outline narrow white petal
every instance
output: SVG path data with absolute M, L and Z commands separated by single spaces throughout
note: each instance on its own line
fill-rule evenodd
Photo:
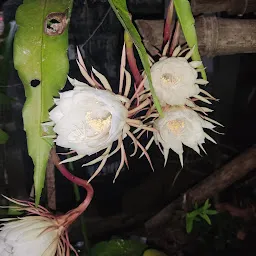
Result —
M 68 79 L 71 84 L 75 87 L 77 86 L 78 87 L 88 87 L 89 85 L 85 83 L 79 81 L 75 79 L 73 79 L 68 76 Z
M 191 58 L 192 55 L 194 51 L 195 47 L 195 44 L 185 56 L 185 59 L 189 60 L 187 59 Z
M 181 47 L 180 45 L 176 47 L 172 54 L 172 57 L 175 57 L 180 53 Z
M 78 155 L 71 157 L 64 160 L 59 163 L 60 164 L 71 162 L 76 161 L 86 156 L 84 155 Z
M 199 145 L 195 145 L 192 149 L 200 155 L 200 150 L 198 146 Z
M 166 166 L 167 160 L 168 162 L 169 149 L 164 149 L 164 160 L 165 158 L 164 164 L 164 168 Z
M 192 61 L 188 63 L 192 66 L 190 67 L 196 68 L 200 67 L 202 65 L 202 61 Z
M 105 76 L 100 73 L 94 68 L 92 66 L 92 69 L 93 73 L 97 76 L 106 90 L 112 91 L 112 89 L 108 81 Z
M 225 126 L 220 123 L 210 118 L 205 116 L 201 116 L 201 117 L 210 122 L 218 125 L 222 127 L 223 127 Z
M 202 145 L 203 144 L 199 144 L 199 146 L 203 152 L 207 155 L 207 153 Z
M 131 85 L 131 76 L 129 72 L 125 70 L 124 69 L 125 73 L 126 80 L 125 89 L 124 96 L 127 97 L 130 91 Z
M 197 98 L 197 99 L 209 104 L 212 104 L 210 101 L 199 95 L 195 95 L 192 97 L 196 98 Z
M 179 154 L 179 157 L 182 168 L 183 168 L 183 153 Z
M 200 89 L 200 92 L 204 94 L 213 100 L 217 100 L 216 101 L 218 100 L 211 95 L 211 94 L 206 91 L 202 89 Z
M 185 104 L 189 107 L 193 107 L 191 108 L 198 106 L 191 100 L 187 99 Z
M 211 108 L 201 107 L 201 109 L 205 112 L 213 112 L 215 110 L 209 109 Z
M 196 84 L 205 85 L 207 85 L 209 82 L 207 80 L 201 79 L 196 79 Z
M 206 133 L 204 133 L 206 138 L 207 139 L 214 143 L 215 144 L 217 144 L 217 142 Z

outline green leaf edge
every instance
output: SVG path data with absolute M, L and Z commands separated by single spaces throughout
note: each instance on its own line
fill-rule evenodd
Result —
M 184 35 L 189 47 L 191 48 L 194 47 L 194 51 L 192 55 L 192 60 L 197 61 L 201 61 L 201 58 L 198 47 L 198 43 L 196 31 L 195 26 L 195 20 L 193 16 L 191 6 L 189 1 L 187 0 L 174 0 L 174 4 L 177 15 Z M 207 76 L 205 71 L 204 69 L 200 71 L 203 79 L 207 80 Z
M 124 28 L 129 34 L 137 50 L 148 79 L 149 81 L 149 86 L 153 99 L 156 108 L 160 115 L 161 116 L 163 116 L 163 112 L 161 106 L 154 90 L 152 80 L 149 63 L 146 50 L 141 40 L 141 38 L 137 30 L 133 24 L 130 20 L 128 9 L 125 0 L 119 0 L 119 5 L 115 4 L 113 0 L 109 0 L 109 3 L 116 15 L 120 22 Z M 126 14 L 126 16 L 122 16 L 120 12 L 120 10 L 124 14 Z M 133 33 L 135 33 L 137 38 L 135 38 Z
M 44 167 L 45 165 L 44 171 L 38 174 L 38 172 L 35 172 L 35 169 L 38 168 L 34 163 L 34 174 L 35 196 L 35 206 L 39 205 L 42 192 L 44 185 L 45 180 L 46 168 L 50 153 L 50 151 L 53 145 L 53 141 L 52 139 L 48 139 L 42 138 L 45 144 L 45 147 L 48 146 L 47 156 L 40 156 L 44 159 Z M 29 106 L 32 99 L 32 98 L 28 96 L 32 93 L 29 90 L 26 94 L 26 101 L 23 107 L 22 113 L 24 119 L 24 113 L 28 110 L 26 106 Z M 73 5 L 73 0 L 67 0 L 65 1 L 69 1 L 68 12 L 68 18 L 69 16 L 70 18 Z M 31 4 L 37 1 L 35 0 L 32 1 L 28 0 L 24 0 L 23 3 L 17 10 L 15 19 L 16 18 L 17 20 L 17 13 L 22 5 L 30 4 Z M 15 68 L 18 72 L 19 74 L 19 71 L 16 66 L 15 61 L 15 55 L 14 58 L 14 64 Z M 14 40 L 14 54 L 16 45 L 15 42 L 16 38 L 16 34 Z M 52 4 L 46 0 L 43 1 L 45 1 L 44 5 L 48 4 Z M 24 122 L 24 124 L 24 129 L 27 134 L 27 130 L 25 124 Z M 52 99 L 52 105 L 54 105 L 53 96 Z M 36 160 L 30 156 L 33 160 L 33 162 Z M 69 24 L 66 29 L 67 31 L 69 27 Z M 22 81 L 24 86 L 25 86 L 24 81 Z M 64 87 L 65 83 L 64 83 L 62 87 Z M 46 155 L 46 152 L 42 152 L 45 154 Z M 28 138 L 27 136 L 27 140 L 28 142 Z M 57 3 L 52 2 L 55 4 Z M 30 152 L 29 155 L 31 155 Z M 17 34 L 18 30 L 16 33 Z

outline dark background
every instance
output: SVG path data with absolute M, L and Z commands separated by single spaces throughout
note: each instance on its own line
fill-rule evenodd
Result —
M 155 169 L 154 174 L 145 159 L 138 159 L 139 155 L 129 160 L 130 164 L 130 170 L 124 169 L 114 185 L 112 181 L 119 162 L 118 154 L 110 159 L 100 175 L 92 182 L 95 192 L 95 197 L 86 214 L 87 218 L 105 217 L 123 215 L 127 216 L 142 215 L 146 218 L 159 210 L 166 204 L 174 199 L 191 186 L 201 180 L 213 171 L 255 143 L 256 139 L 256 123 L 255 119 L 256 109 L 256 83 L 255 72 L 256 54 L 236 54 L 238 55 L 216 57 L 211 59 L 204 59 L 210 83 L 207 89 L 220 101 L 214 104 L 215 111 L 211 117 L 223 124 L 226 128 L 218 129 L 226 135 L 210 134 L 217 140 L 218 145 L 207 143 L 206 148 L 208 155 L 201 157 L 191 150 L 187 148 L 184 156 L 185 166 L 181 172 L 177 155 L 171 152 L 167 166 L 163 169 L 163 158 L 157 148 L 153 146 L 149 152 Z M 69 52 L 70 64 L 70 76 L 83 80 L 74 58 L 74 49 L 78 45 L 82 51 L 86 65 L 89 67 L 93 66 L 107 77 L 113 88 L 117 90 L 119 79 L 119 66 L 123 41 L 123 29 L 106 0 L 75 0 L 71 19 Z M 0 186 L 0 192 L 18 198 L 28 198 L 33 181 L 33 163 L 27 154 L 25 134 L 23 130 L 21 111 L 25 99 L 23 87 L 13 67 L 9 71 L 9 80 L 6 88 L 7 94 L 16 99 L 8 109 L 1 109 L 1 125 L 4 125 L 10 136 L 8 143 L 4 146 L 0 145 L 0 172 L 2 176 Z M 158 0 L 130 0 L 128 5 L 134 19 L 138 18 L 151 19 L 163 19 L 165 10 L 165 2 Z M 56 172 L 57 211 L 67 211 L 76 205 L 72 184 Z M 2 7 L 6 24 L 14 19 L 16 9 L 22 1 L 14 0 L 7 0 Z M 80 168 L 89 158 L 74 163 L 76 175 L 83 178 L 88 178 L 97 167 Z M 120 230 L 116 228 L 111 231 L 97 232 L 97 230 L 87 230 L 96 240 L 106 238 L 114 233 L 118 234 L 128 230 Z M 243 197 L 255 198 L 255 180 L 245 191 L 241 190 Z M 4 176 L 4 172 L 8 172 L 8 183 Z M 139 223 L 129 229 L 136 228 L 144 223 Z M 128 152 L 132 150 L 127 141 Z M 45 193 L 42 198 L 42 203 L 45 203 Z M 226 14 L 217 14 L 226 18 Z M 94 32 L 100 23 L 100 27 Z M 179 177 L 175 176 L 179 171 Z M 80 190 L 82 196 L 84 191 Z M 70 88 L 67 84 L 66 89 Z

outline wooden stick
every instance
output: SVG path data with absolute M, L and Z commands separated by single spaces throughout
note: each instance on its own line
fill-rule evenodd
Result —
M 52 210 L 56 210 L 56 197 L 55 180 L 55 167 L 50 158 L 48 161 L 48 162 L 46 170 L 46 179 L 47 197 L 47 201 L 48 207 Z
M 209 176 L 200 183 L 189 190 L 183 195 L 168 205 L 153 217 L 144 224 L 148 232 L 149 231 L 163 225 L 169 220 L 170 220 L 175 211 L 183 209 L 192 205 L 196 202 L 199 204 L 203 203 L 206 199 L 210 198 L 216 194 L 220 192 L 231 185 L 231 184 L 240 179 L 248 173 L 256 168 L 256 146 L 252 147 L 215 172 Z
M 198 45 L 201 56 L 211 56 L 228 55 L 240 53 L 252 53 L 256 52 L 256 20 L 234 19 L 228 19 L 218 18 L 214 16 L 200 16 L 195 19 L 195 23 L 198 39 Z M 156 48 L 160 50 L 162 46 L 163 38 L 164 20 L 137 20 L 136 23 L 145 43 L 145 46 L 152 55 L 157 55 Z M 179 42 L 181 44 L 185 43 L 185 39 L 182 33 L 181 34 Z
M 227 12 L 232 15 L 243 15 L 243 14 L 256 11 L 256 1 L 254 0 L 191 0 L 191 6 L 193 14 L 196 15 L 203 13 L 212 13 L 223 12 Z

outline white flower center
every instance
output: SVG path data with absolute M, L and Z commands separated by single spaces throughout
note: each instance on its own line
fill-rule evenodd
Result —
M 91 117 L 92 113 L 91 112 L 87 112 L 85 117 L 86 121 L 89 125 L 96 133 L 100 133 L 101 132 L 110 126 L 112 118 L 111 114 L 110 114 L 105 118 L 99 118 L 94 119 Z
M 92 133 L 94 136 L 99 134 L 110 127 L 112 119 L 112 116 L 109 112 L 109 115 L 105 118 L 92 118 L 92 112 L 87 112 L 85 115 L 85 119 L 82 123 L 82 126 L 80 127 L 75 126 L 73 131 L 69 134 L 68 139 L 70 142 L 79 143 L 85 141 Z
M 185 125 L 185 122 L 184 121 L 180 119 L 178 119 L 174 120 L 168 121 L 167 125 L 170 131 L 177 136 L 181 134 L 184 129 Z
M 166 73 L 165 73 L 161 76 L 161 80 L 164 85 L 174 86 L 174 87 L 178 85 L 181 80 L 181 77 L 176 74 Z

